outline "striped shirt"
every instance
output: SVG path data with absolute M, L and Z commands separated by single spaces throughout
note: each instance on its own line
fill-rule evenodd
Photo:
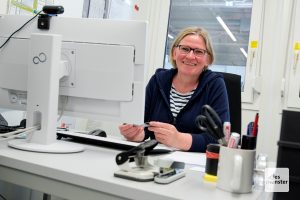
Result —
M 176 91 L 176 90 L 172 85 L 170 93 L 170 106 L 173 117 L 176 118 L 178 114 L 182 109 L 188 102 L 193 94 L 195 90 L 195 89 L 190 92 L 186 93 L 181 93 Z

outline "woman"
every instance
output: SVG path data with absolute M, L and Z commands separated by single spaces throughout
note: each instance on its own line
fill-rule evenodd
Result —
M 149 82 L 146 88 L 145 122 L 149 122 L 150 126 L 148 128 L 138 127 L 128 124 L 124 124 L 119 127 L 121 133 L 127 140 L 134 141 L 142 141 L 148 138 L 154 138 L 161 143 L 181 150 L 188 151 L 205 152 L 207 144 L 217 142 L 213 137 L 197 128 L 195 123 L 195 119 L 201 112 L 202 106 L 206 104 L 210 105 L 218 114 L 223 122 L 229 121 L 229 110 L 228 99 L 225 84 L 222 76 L 213 72 L 207 68 L 214 62 L 214 54 L 208 34 L 203 28 L 194 27 L 190 27 L 183 30 L 177 37 L 172 45 L 170 53 L 170 61 L 174 68 L 169 70 L 165 69 L 158 69 Z

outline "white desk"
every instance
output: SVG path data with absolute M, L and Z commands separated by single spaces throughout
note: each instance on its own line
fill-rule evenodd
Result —
M 83 153 L 67 154 L 50 154 L 29 152 L 13 149 L 4 144 L 0 144 L 0 179 L 5 181 L 64 198 L 73 200 L 118 199 L 147 199 L 152 200 L 187 199 L 191 200 L 196 199 L 220 199 L 224 200 L 229 199 L 256 199 L 260 194 L 256 192 L 240 195 L 227 192 L 217 189 L 214 184 L 202 182 L 202 172 L 188 171 L 186 177 L 167 185 L 162 185 L 152 182 L 138 182 L 114 177 L 113 172 L 119 169 L 115 162 L 115 156 L 119 151 L 97 147 L 89 146 Z

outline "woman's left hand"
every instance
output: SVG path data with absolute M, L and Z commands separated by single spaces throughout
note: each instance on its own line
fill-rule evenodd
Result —
M 167 123 L 157 122 L 152 121 L 151 123 L 150 121 L 150 125 L 148 128 L 149 131 L 153 131 L 155 135 L 156 140 L 161 143 L 172 147 L 178 148 L 179 138 L 180 133 L 176 128 L 175 126 Z

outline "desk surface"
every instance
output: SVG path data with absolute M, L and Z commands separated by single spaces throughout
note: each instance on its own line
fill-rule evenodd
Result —
M 250 199 L 257 199 L 259 192 L 253 192 L 249 194 L 234 194 L 217 189 L 214 183 L 205 183 L 202 179 L 203 174 L 200 172 L 188 170 L 186 177 L 172 183 L 166 185 L 162 185 L 152 182 L 138 182 L 114 177 L 113 173 L 119 169 L 115 162 L 115 155 L 121 151 L 91 146 L 86 146 L 85 152 L 70 154 L 51 154 L 30 152 L 13 149 L 2 143 L 0 146 L 0 179 L 19 185 L 64 198 L 71 199 L 121 199 L 154 199 L 158 200 L 161 199 L 165 200 L 172 199 L 223 199 L 241 199 L 245 200 Z

